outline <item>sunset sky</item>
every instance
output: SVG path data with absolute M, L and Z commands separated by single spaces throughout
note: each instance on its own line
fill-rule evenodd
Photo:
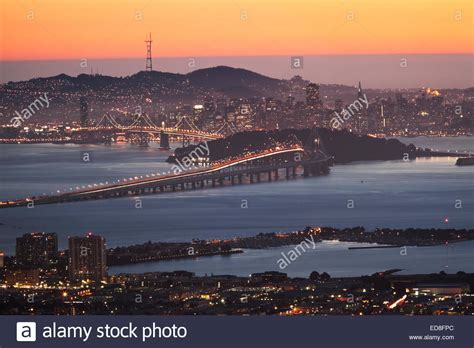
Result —
M 351 54 L 366 54 L 473 53 L 473 9 L 472 0 L 399 0 L 395 1 L 367 0 L 181 0 L 35 0 L 1 0 L 0 60 L 34 60 L 144 57 L 146 33 L 153 32 L 153 56 L 172 57 L 225 56 Z

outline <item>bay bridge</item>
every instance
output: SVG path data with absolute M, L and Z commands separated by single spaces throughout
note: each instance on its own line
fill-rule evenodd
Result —
M 190 117 L 186 116 L 180 117 L 177 123 L 171 127 L 167 127 L 163 124 L 159 126 L 155 124 L 149 115 L 142 113 L 137 115 L 133 122 L 128 125 L 121 125 L 111 114 L 105 113 L 94 126 L 81 128 L 81 132 L 85 133 L 90 132 L 98 132 L 102 134 L 106 142 L 110 142 L 114 134 L 121 133 L 127 136 L 137 135 L 139 143 L 147 144 L 151 136 L 160 136 L 160 147 L 167 147 L 169 136 L 173 136 L 182 138 L 184 143 L 185 139 L 214 140 L 237 132 L 235 125 L 231 122 L 224 121 L 220 127 L 214 131 L 204 131 L 199 129 L 194 123 Z
M 242 184 L 247 183 L 251 184 L 265 181 L 269 182 L 278 180 L 282 178 L 290 179 L 301 175 L 305 177 L 323 175 L 328 173 L 332 159 L 328 157 L 320 150 L 309 153 L 302 145 L 287 145 L 285 146 L 277 146 L 263 151 L 247 153 L 235 158 L 228 158 L 203 167 L 182 168 L 177 172 L 171 170 L 167 172 L 120 180 L 116 182 L 87 185 L 87 187 L 54 194 L 0 202 L 0 208 L 33 206 L 40 204 L 51 204 L 87 200 L 140 195 L 167 192 L 172 192 L 200 188 Z

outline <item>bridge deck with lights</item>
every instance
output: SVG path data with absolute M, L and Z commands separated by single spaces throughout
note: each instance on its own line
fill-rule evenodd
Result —
M 180 190 L 202 188 L 209 186 L 213 187 L 217 185 L 221 186 L 227 183 L 232 185 L 246 182 L 251 183 L 277 180 L 283 174 L 287 179 L 297 177 L 297 167 L 303 168 L 303 176 L 315 176 L 324 174 L 328 172 L 331 159 L 321 153 L 305 158 L 304 150 L 300 145 L 282 148 L 277 148 L 256 153 L 250 153 L 238 158 L 227 159 L 213 164 L 209 166 L 187 169 L 176 166 L 171 170 L 162 174 L 153 174 L 145 178 L 126 180 L 111 184 L 96 185 L 75 191 L 44 196 L 26 198 L 17 200 L 0 202 L 0 208 L 31 206 L 39 204 L 49 204 L 94 199 L 101 199 L 131 195 L 138 195 Z M 294 155 L 299 152 L 299 156 Z
M 189 117 L 183 116 L 179 120 L 173 127 L 157 126 L 149 116 L 145 114 L 139 114 L 134 122 L 129 125 L 122 125 L 116 121 L 114 117 L 109 114 L 104 114 L 97 124 L 91 127 L 84 128 L 85 131 L 118 131 L 132 133 L 138 133 L 159 134 L 163 133 L 174 136 L 193 137 L 205 140 L 212 140 L 222 138 L 226 130 L 234 133 L 236 130 L 234 125 L 224 122 L 220 128 L 214 132 L 203 131 L 199 129 Z

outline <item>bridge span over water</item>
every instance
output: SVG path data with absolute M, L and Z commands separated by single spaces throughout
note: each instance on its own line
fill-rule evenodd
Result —
M 160 175 L 154 174 L 144 179 L 128 180 L 121 181 L 117 183 L 104 185 L 96 185 L 84 189 L 52 195 L 32 197 L 10 201 L 0 202 L 0 208 L 31 206 L 39 204 L 50 204 L 95 199 L 103 199 L 131 195 L 133 196 L 163 192 L 172 192 L 180 190 L 192 189 L 249 183 L 257 183 L 263 181 L 275 181 L 282 177 L 287 179 L 294 178 L 301 172 L 304 177 L 328 174 L 331 159 L 321 152 L 308 155 L 303 147 L 295 145 L 286 147 L 278 147 L 257 153 L 250 153 L 238 158 L 231 158 L 202 167 L 182 168 L 175 166 L 175 171 L 171 170 Z
M 216 131 L 204 131 L 198 128 L 190 118 L 186 116 L 182 116 L 176 124 L 172 127 L 165 127 L 165 125 L 157 126 L 149 116 L 145 114 L 139 114 L 134 122 L 129 125 L 122 125 L 112 116 L 107 113 L 93 126 L 81 130 L 85 132 L 115 132 L 134 133 L 161 135 L 166 134 L 172 136 L 195 138 L 203 140 L 213 140 L 223 138 L 225 134 L 234 133 L 236 130 L 235 125 L 224 122 Z

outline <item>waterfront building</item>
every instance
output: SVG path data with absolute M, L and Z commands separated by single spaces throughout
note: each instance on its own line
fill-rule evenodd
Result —
M 105 239 L 100 236 L 89 233 L 84 237 L 69 237 L 69 275 L 71 281 L 87 280 L 102 281 L 106 279 L 106 248 Z
M 88 103 L 86 97 L 82 96 L 80 98 L 80 120 L 82 128 L 87 126 L 88 118 Z
M 55 233 L 33 232 L 35 233 L 26 234 L 16 239 L 16 258 L 18 266 L 25 268 L 40 268 L 48 265 L 57 254 L 58 250 L 58 245 L 57 236 Z

